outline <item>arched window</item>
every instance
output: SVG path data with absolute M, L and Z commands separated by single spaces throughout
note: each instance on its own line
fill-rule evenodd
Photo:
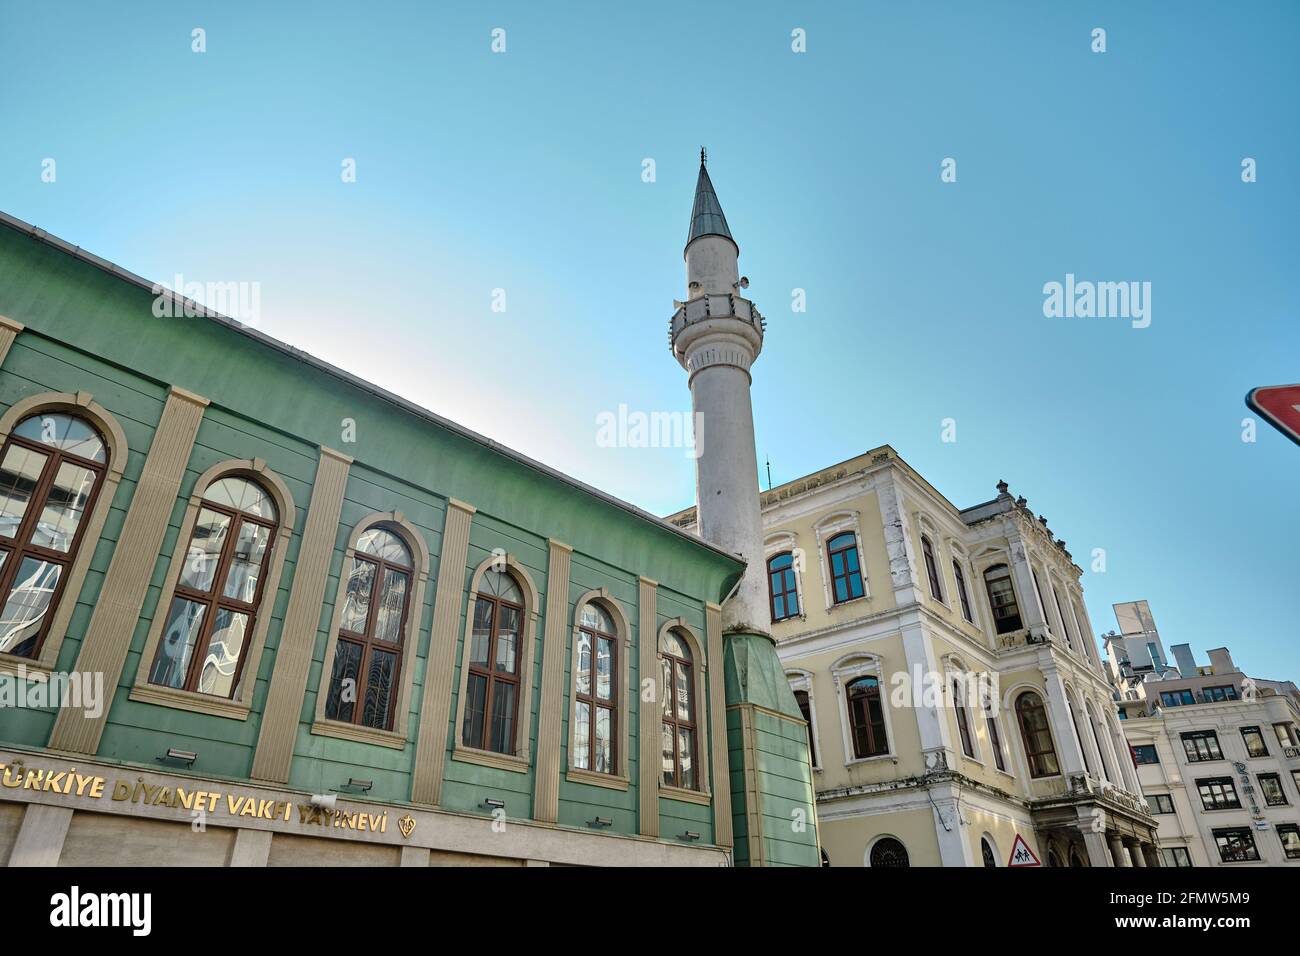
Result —
M 981 854 L 984 867 L 996 868 L 998 864 L 995 851 L 992 847 L 988 838 L 981 838 Z
M 767 563 L 769 578 L 770 606 L 773 623 L 800 615 L 796 576 L 793 564 L 793 556 L 791 552 L 784 552 L 769 559 Z
M 404 637 L 409 610 L 413 562 L 410 550 L 397 533 L 378 525 L 363 532 L 357 542 L 349 570 L 325 712 L 327 718 L 382 730 L 392 729 L 404 646 Z
M 842 603 L 863 596 L 864 592 L 858 551 L 855 534 L 850 531 L 835 536 L 828 542 L 827 549 L 828 559 L 831 572 L 833 603 Z
M 614 622 L 608 613 L 596 603 L 587 603 L 582 609 L 579 619 L 574 708 L 574 750 L 572 766 L 578 769 L 614 774 L 618 772 L 617 745 L 618 723 L 618 640 Z
M 884 837 L 877 841 L 872 848 L 870 854 L 870 864 L 872 868 L 885 867 L 905 868 L 910 866 L 907 852 L 903 844 L 896 839 L 889 837 Z
M 802 715 L 807 724 L 808 743 L 811 763 L 814 767 L 818 766 L 818 761 L 815 744 L 812 717 L 810 696 L 808 691 L 800 689 L 793 692 Z
M 102 485 L 108 462 L 107 444 L 88 422 L 63 412 L 47 412 L 25 417 L 13 428 L 0 455 L 0 594 L 7 595 L 0 616 L 0 652 L 30 658 L 37 657 L 83 536 L 84 527 Z
M 520 645 L 524 600 L 518 585 L 510 574 L 489 569 L 484 572 L 475 602 L 462 737 L 464 746 L 506 754 L 514 754 L 521 675 L 519 667 Z
M 959 561 L 954 560 L 952 564 L 960 602 L 961 610 L 964 619 L 969 622 L 974 623 L 973 616 L 963 572 Z
M 1022 625 L 1009 567 L 1004 564 L 997 564 L 987 569 L 984 574 L 987 591 L 997 634 L 1007 633 L 1021 629 Z
M 230 698 L 239 684 L 247 646 L 262 597 L 268 561 L 280 516 L 270 495 L 252 480 L 232 475 L 212 482 L 204 493 L 149 675 L 149 684 Z
M 666 699 L 662 723 L 662 777 L 665 785 L 688 789 L 698 789 L 695 761 L 696 747 L 696 725 L 694 692 L 693 657 L 687 641 L 673 631 L 666 631 L 660 639 L 660 660 Z
M 922 535 L 921 542 L 924 561 L 931 595 L 936 600 L 943 601 L 943 595 L 936 561 L 931 541 L 928 536 Z
M 1033 691 L 1026 691 L 1019 696 L 1015 705 L 1031 776 L 1036 778 L 1056 775 L 1060 773 L 1059 765 L 1052 741 L 1047 714 L 1041 698 Z
M 846 688 L 851 735 L 855 759 L 880 755 L 889 752 L 879 681 L 875 676 L 863 676 L 852 681 Z
M 986 698 L 983 703 L 986 726 L 989 736 L 989 740 L 997 769 L 1006 772 L 1005 760 L 997 722 L 991 699 Z
M 974 743 L 968 717 L 960 681 L 954 680 L 952 684 L 953 702 L 962 750 L 964 755 L 971 758 L 975 757 Z

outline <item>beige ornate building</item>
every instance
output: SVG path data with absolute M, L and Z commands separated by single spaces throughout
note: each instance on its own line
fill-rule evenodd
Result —
M 1163 862 L 1170 866 L 1300 866 L 1300 690 L 1293 682 L 1252 679 L 1239 670 L 1227 648 L 1210 649 L 1208 665 L 1196 665 L 1189 644 L 1173 645 L 1170 663 L 1145 600 L 1114 606 L 1120 630 L 1103 636 L 1123 727 L 1134 754 L 1143 791 L 1156 819 Z
M 1060 539 L 1000 482 L 996 498 L 961 510 L 952 504 L 886 445 L 851 460 L 761 493 L 770 609 L 780 657 L 809 723 L 821 840 L 826 860 L 833 866 L 891 865 L 1006 866 L 1013 857 L 1058 866 L 1158 865 L 1154 822 L 1143 801 L 1083 601 L 1079 570 Z M 695 514 L 687 509 L 669 520 L 693 529 Z

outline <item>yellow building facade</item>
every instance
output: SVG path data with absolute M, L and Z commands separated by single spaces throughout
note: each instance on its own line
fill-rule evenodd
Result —
M 808 720 L 823 858 L 831 866 L 1005 866 L 1012 862 L 1062 866 L 1159 866 L 1154 821 L 1144 803 L 1083 601 L 1079 568 L 1051 529 L 1001 482 L 996 498 L 962 510 L 953 505 L 886 445 L 761 494 L 771 617 L 785 673 Z M 685 528 L 694 528 L 694 511 L 689 509 L 668 519 Z

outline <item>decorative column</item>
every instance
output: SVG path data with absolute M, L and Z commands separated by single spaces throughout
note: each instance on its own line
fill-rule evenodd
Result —
M 538 738 L 534 787 L 534 819 L 545 822 L 556 822 L 558 815 L 559 789 L 561 773 L 561 731 L 565 701 L 564 678 L 568 631 L 568 598 L 572 547 L 552 539 L 548 541 L 549 553 L 546 587 L 546 612 L 542 665 L 541 699 L 539 705 Z
M 1049 664 L 1042 667 L 1045 684 L 1048 714 L 1062 771 L 1067 778 L 1084 773 L 1085 769 L 1068 706 L 1062 677 L 1054 665 Z
M 255 780 L 283 784 L 289 780 L 309 670 L 320 625 L 326 585 L 338 535 L 342 502 L 352 457 L 322 446 L 297 558 L 290 594 L 282 625 L 250 776 Z
M 1025 546 L 1016 530 L 1009 531 L 1012 568 L 1023 627 L 1027 628 L 1032 639 L 1043 639 L 1048 631 L 1046 613 L 1039 598 L 1039 594 L 1028 559 Z
M 649 701 L 645 693 L 639 693 L 639 779 L 638 783 L 639 803 L 639 831 L 642 836 L 659 837 L 659 784 L 661 777 L 660 728 L 663 699 L 670 690 L 659 686 L 661 681 L 657 642 L 657 582 L 643 576 L 639 580 L 638 619 L 639 674 L 643 687 L 646 680 L 651 680 L 657 691 Z
M 1130 866 L 1128 855 L 1121 839 L 1118 835 L 1111 834 L 1107 837 L 1110 848 L 1114 867 L 1124 868 Z
M 468 543 L 474 507 L 454 498 L 448 498 L 438 561 L 438 573 L 428 659 L 426 666 L 412 784 L 412 802 L 436 806 L 440 799 L 448 740 L 448 726 L 460 615 L 466 586 Z

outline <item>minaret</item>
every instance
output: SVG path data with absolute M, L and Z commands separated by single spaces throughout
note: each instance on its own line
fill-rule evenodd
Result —
M 738 591 L 723 606 L 724 631 L 768 635 L 770 630 L 759 500 L 759 485 L 750 389 L 752 365 L 762 350 L 765 322 L 751 301 L 739 294 L 749 284 L 738 273 L 739 247 L 732 236 L 706 168 L 706 155 L 703 149 L 685 252 L 687 290 L 685 302 L 678 302 L 671 323 L 672 351 L 688 374 L 696 423 L 697 526 L 700 537 L 749 562 Z
M 696 424 L 697 530 L 703 539 L 746 560 L 746 569 L 734 592 L 721 604 L 722 662 L 710 657 L 708 667 L 723 666 L 726 714 L 725 732 L 732 780 L 714 780 L 714 787 L 731 786 L 735 865 L 820 865 L 814 789 L 807 741 L 807 725 L 787 681 L 772 638 L 760 509 L 758 469 L 750 392 L 751 369 L 763 346 L 765 322 L 751 301 L 740 294 L 749 284 L 738 272 L 739 247 L 732 236 L 705 165 L 703 150 L 685 253 L 687 292 L 672 317 L 670 335 L 673 354 L 688 373 Z M 713 726 L 714 747 L 725 729 Z M 710 655 L 717 645 L 710 635 Z

